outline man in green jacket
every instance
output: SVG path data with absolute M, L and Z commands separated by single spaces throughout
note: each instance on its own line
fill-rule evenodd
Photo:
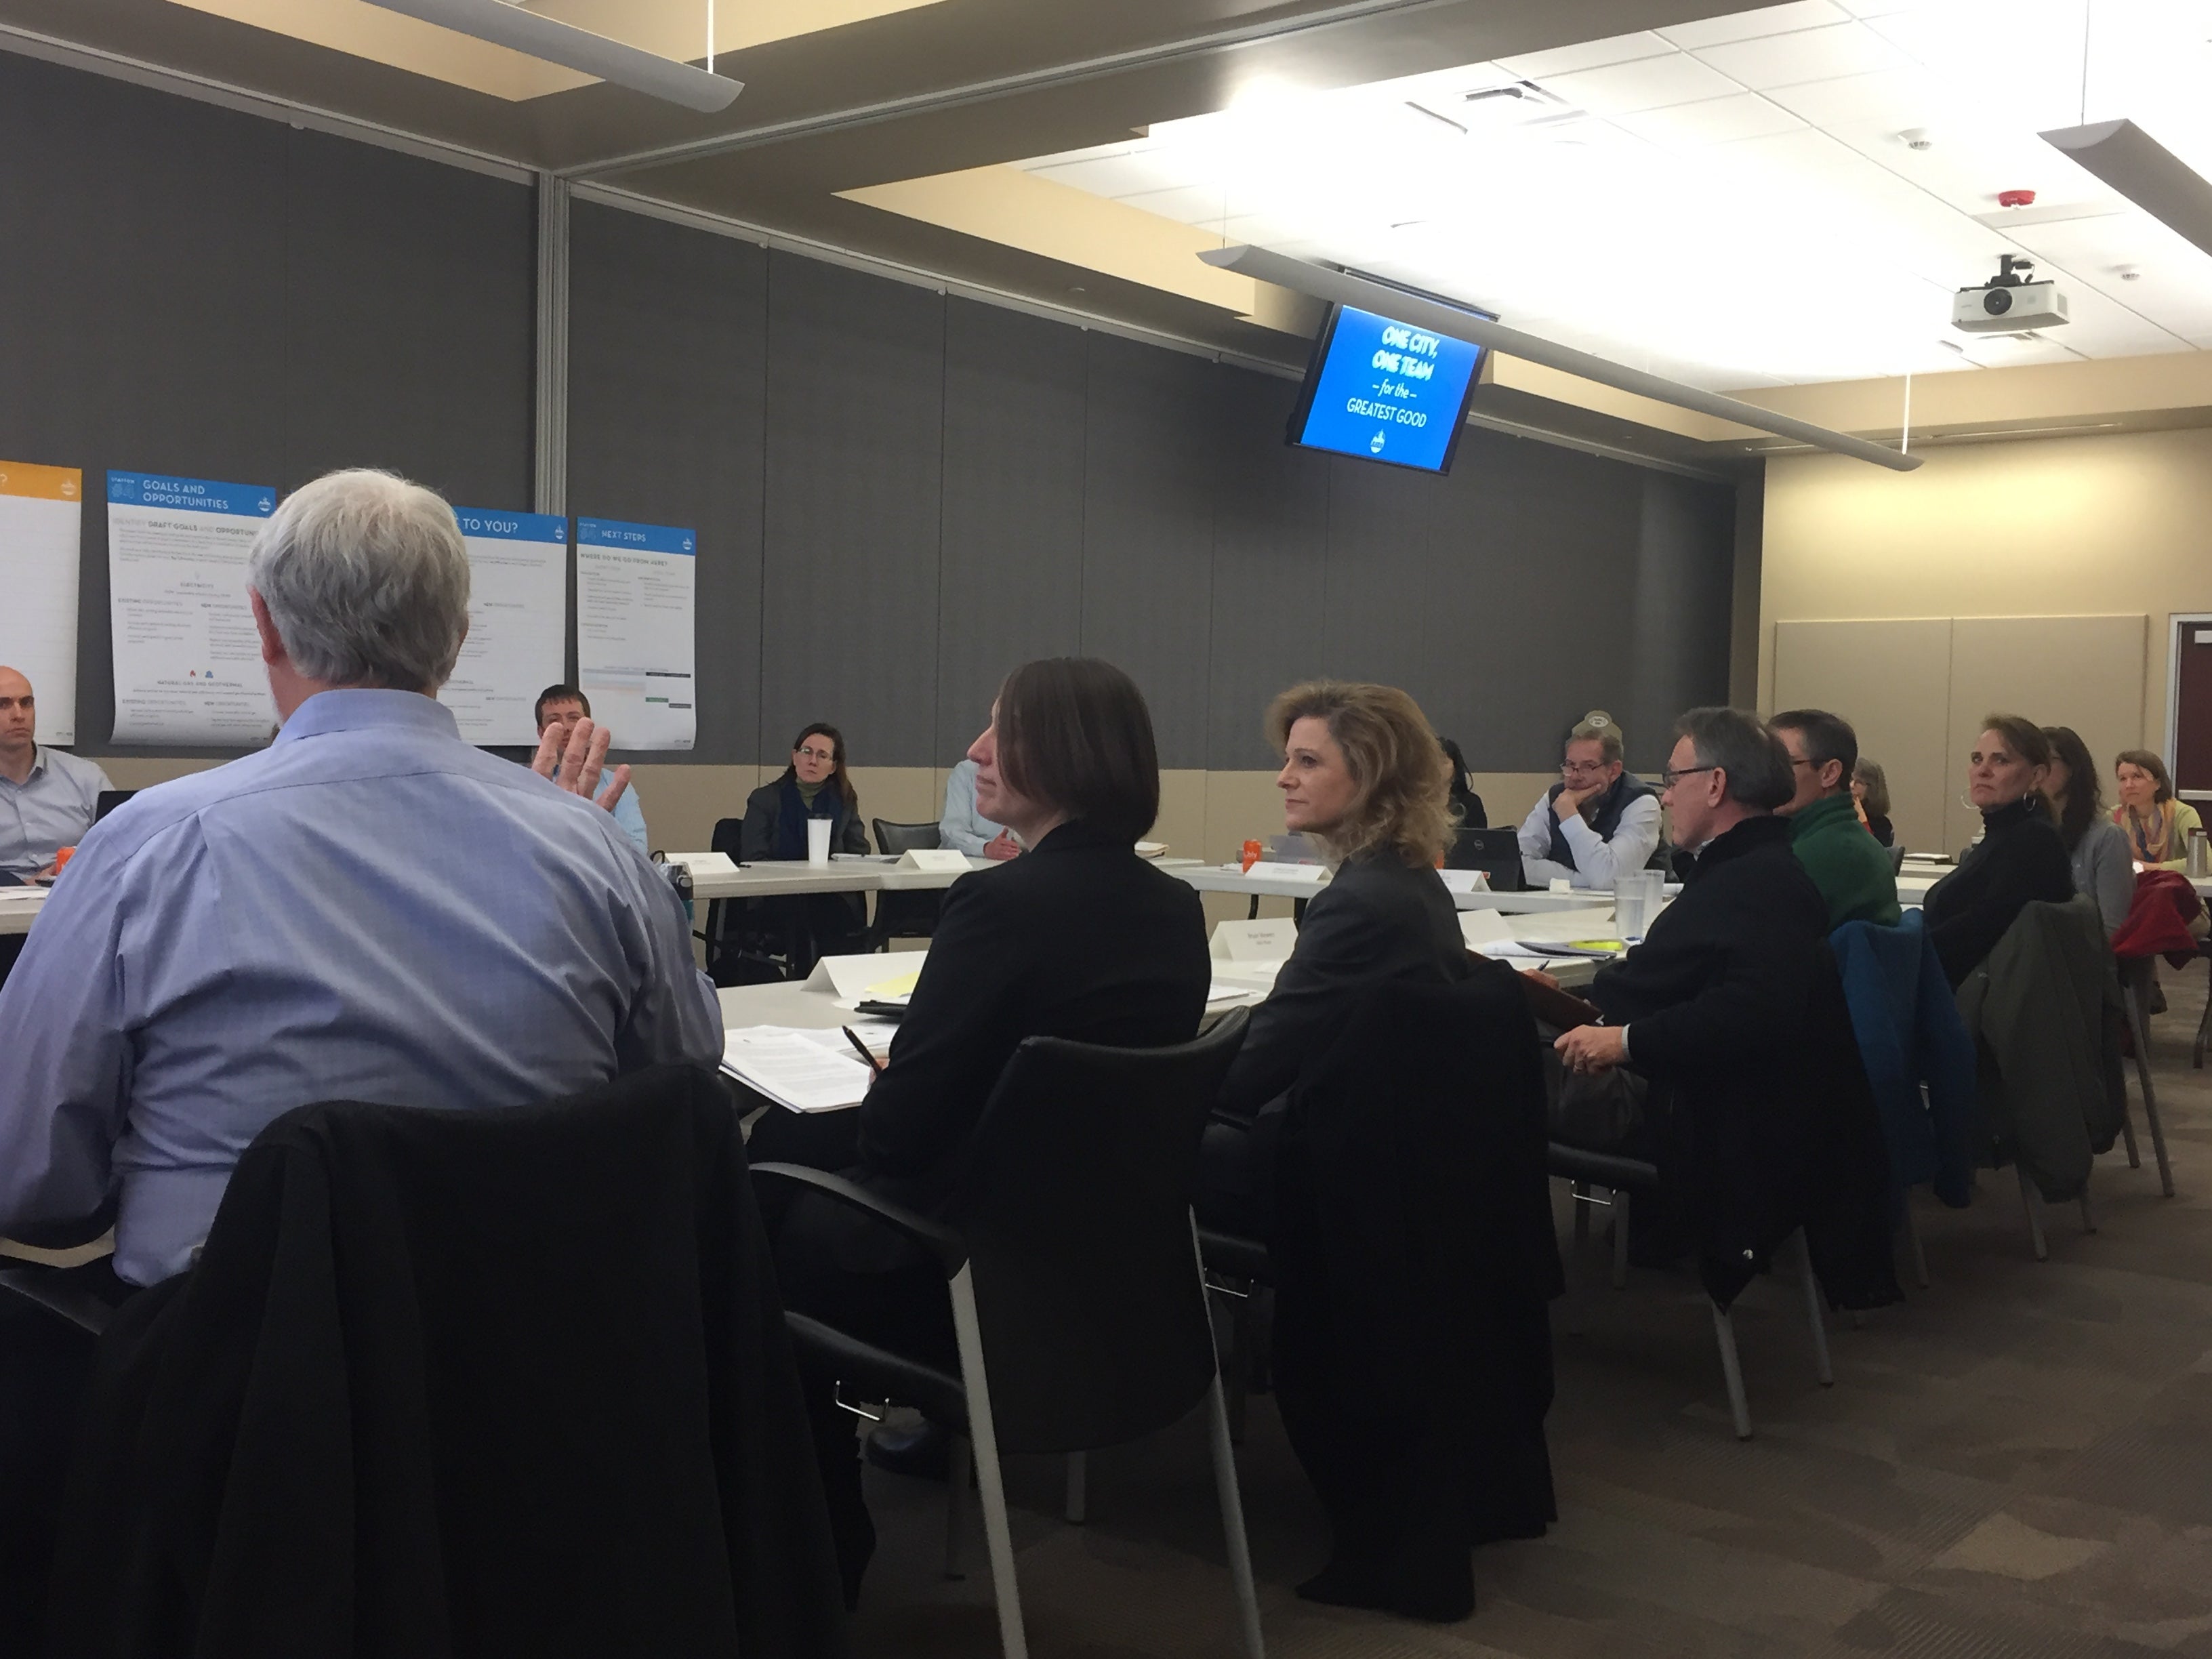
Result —
M 1827 902 L 1831 930 L 1853 920 L 1894 927 L 1901 916 L 1891 856 L 1859 820 L 1849 787 L 1858 757 L 1854 728 L 1838 716 L 1818 709 L 1796 709 L 1775 715 L 1768 723 L 1790 755 L 1796 793 L 1779 811 L 1791 822 L 1792 849 Z

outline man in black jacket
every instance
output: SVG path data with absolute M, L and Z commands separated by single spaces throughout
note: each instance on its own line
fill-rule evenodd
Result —
M 1654 921 L 1642 946 L 1599 974 L 1589 993 L 1605 1023 L 1566 1031 L 1555 1044 L 1569 1070 L 1592 1073 L 1626 1064 L 1651 1080 L 1646 1127 L 1667 1190 L 1659 1230 L 1697 1246 L 1706 1288 L 1725 1307 L 1790 1233 L 1804 1226 L 1829 1297 L 1841 1306 L 1874 1306 L 1897 1299 L 1882 1196 L 1887 1162 L 1827 935 L 1826 902 L 1791 850 L 1789 823 L 1771 814 L 1794 793 L 1787 750 L 1753 714 L 1729 708 L 1697 708 L 1682 716 L 1666 778 L 1674 840 L 1698 854 L 1682 895 Z

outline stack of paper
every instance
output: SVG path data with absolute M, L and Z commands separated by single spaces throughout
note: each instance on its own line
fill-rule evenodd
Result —
M 763 1025 L 726 1032 L 722 1070 L 769 1099 L 792 1110 L 811 1113 L 857 1107 L 872 1081 L 873 1073 L 859 1057 L 839 1030 L 812 1030 Z

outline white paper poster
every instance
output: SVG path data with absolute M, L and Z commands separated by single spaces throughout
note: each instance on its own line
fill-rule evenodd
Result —
M 611 730 L 614 747 L 628 750 L 691 749 L 696 737 L 695 659 L 696 535 L 688 529 L 579 518 L 576 522 L 578 681 L 591 702 L 594 719 Z
M 7 597 L 0 607 L 0 664 L 14 668 L 30 680 L 35 702 L 36 738 L 41 742 L 66 747 L 75 743 L 80 539 L 82 511 L 81 470 L 0 461 L 0 589 Z
M 469 555 L 471 568 L 470 631 L 453 673 L 438 696 L 454 714 L 462 738 L 477 744 L 527 745 L 538 741 L 532 710 L 539 692 L 565 678 L 567 519 L 558 516 L 454 507 Z
M 254 538 L 277 503 L 275 488 L 110 471 L 107 489 L 112 627 L 116 708 L 113 738 L 118 742 L 250 746 L 268 742 L 277 722 L 247 597 L 246 569 Z

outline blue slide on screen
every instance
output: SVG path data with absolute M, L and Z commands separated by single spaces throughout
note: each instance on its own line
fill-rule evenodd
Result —
M 1290 435 L 1294 444 L 1425 470 L 1442 471 L 1448 465 L 1483 348 L 1351 307 L 1340 306 L 1309 381 L 1309 389 Z

